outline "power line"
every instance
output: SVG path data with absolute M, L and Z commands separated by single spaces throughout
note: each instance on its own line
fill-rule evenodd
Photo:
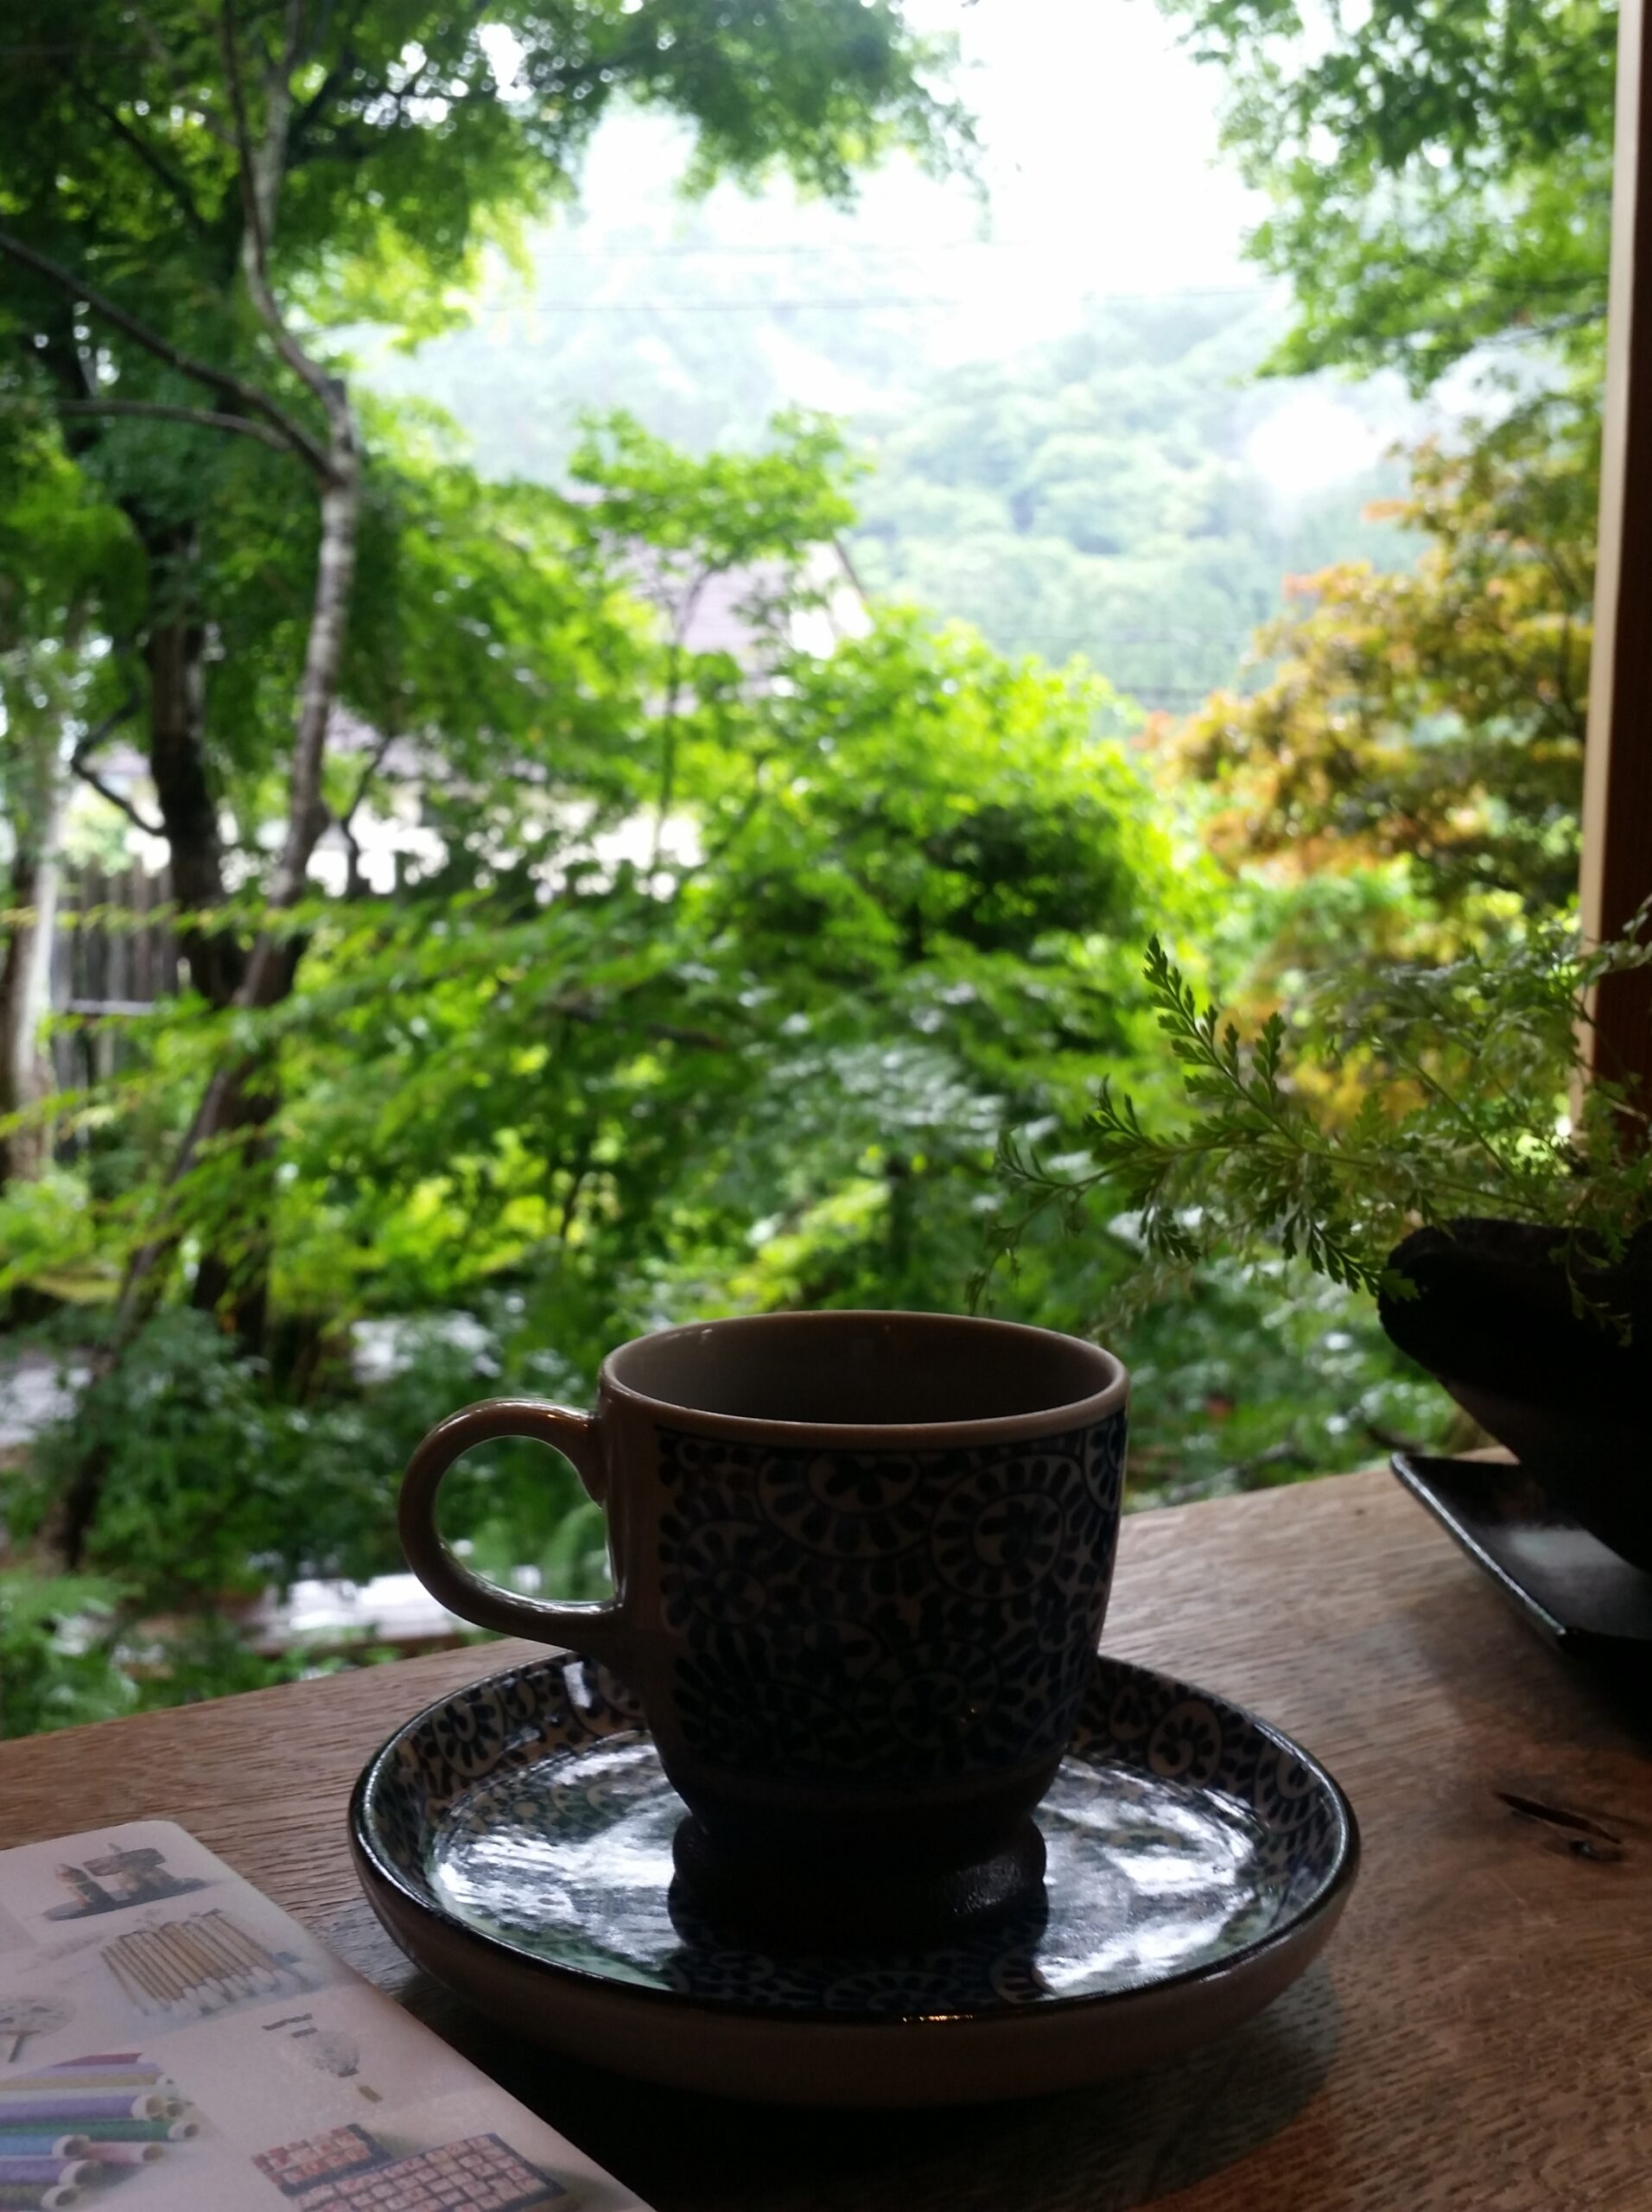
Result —
M 1083 642 L 1115 646 L 1202 646 L 1246 643 L 1253 633 L 1251 628 L 1225 632 L 1109 633 L 1082 630 L 1026 630 L 1016 632 L 1017 638 L 1037 642 Z
M 927 256 L 935 252 L 1030 251 L 1022 242 L 1004 239 L 914 241 L 910 243 L 867 240 L 848 235 L 840 242 L 797 241 L 772 244 L 682 241 L 669 245 L 631 245 L 619 243 L 551 246 L 542 259 L 677 259 L 698 257 L 811 257 L 847 252 Z
M 543 263 L 700 258 L 804 257 L 865 254 L 927 257 L 939 252 L 980 252 L 1029 254 L 1037 251 L 1033 242 L 1018 239 L 913 241 L 910 243 L 867 240 L 848 235 L 838 243 L 798 241 L 765 245 L 731 242 L 638 246 L 624 245 L 551 245 L 538 257 Z M 1171 287 L 1159 289 L 1118 292 L 1107 296 L 1149 300 L 1176 300 L 1191 296 L 1267 298 L 1270 288 L 1250 283 Z
M 855 299 L 769 298 L 729 301 L 699 298 L 689 296 L 647 300 L 548 301 L 530 295 L 518 306 L 497 308 L 491 312 L 501 315 L 529 308 L 557 314 L 649 313 L 665 312 L 718 313 L 769 313 L 794 310 L 855 312 L 889 308 L 904 310 L 965 306 L 971 303 L 963 297 L 890 295 Z
M 964 308 L 984 304 L 981 295 L 932 296 L 889 294 L 856 298 L 772 297 L 726 300 L 685 294 L 645 299 L 549 300 L 530 292 L 491 304 L 485 312 L 491 317 L 501 318 L 531 309 L 562 315 L 645 313 L 771 314 L 784 311 L 861 312 L 880 309 Z M 1079 295 L 1073 303 L 1077 308 L 1143 303 L 1176 304 L 1191 298 L 1255 296 L 1242 288 L 1213 288 L 1164 293 L 1139 292 L 1094 293 Z

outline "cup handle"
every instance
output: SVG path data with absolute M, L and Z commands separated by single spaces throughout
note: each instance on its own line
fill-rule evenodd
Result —
M 469 1573 L 443 1542 L 435 1527 L 435 1507 L 441 1484 L 455 1460 L 478 1445 L 505 1437 L 524 1438 L 550 1446 L 572 1463 L 589 1495 L 600 1504 L 606 1487 L 606 1470 L 597 1417 L 529 1398 L 502 1398 L 480 1402 L 451 1414 L 426 1435 L 408 1462 L 400 1490 L 397 1530 L 410 1567 L 431 1595 L 451 1611 L 485 1628 L 572 1649 L 607 1662 L 619 1663 L 626 1637 L 623 1604 L 543 1601 L 503 1589 Z

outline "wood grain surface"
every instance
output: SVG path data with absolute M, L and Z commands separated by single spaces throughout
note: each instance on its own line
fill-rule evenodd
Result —
M 1228 2041 L 1149 2078 L 1028 2103 L 920 2114 L 782 2113 L 639 2088 L 506 2042 L 416 1972 L 378 1928 L 356 1885 L 344 1841 L 346 1801 L 358 1770 L 386 1732 L 430 1697 L 503 1664 L 527 1647 L 496 1645 L 0 1746 L 0 1844 L 13 1845 L 142 1815 L 176 1819 L 664 2212 L 1115 2212 L 1159 2203 L 1185 2212 L 1589 2212 L 1652 2209 L 1652 1736 L 1643 1700 L 1571 1670 L 1528 1630 L 1389 1476 L 1376 1472 L 1135 1516 L 1127 1523 L 1106 1644 L 1246 1702 L 1306 1740 L 1350 1791 L 1364 1830 L 1362 1881 L 1325 1961 L 1269 2012 Z

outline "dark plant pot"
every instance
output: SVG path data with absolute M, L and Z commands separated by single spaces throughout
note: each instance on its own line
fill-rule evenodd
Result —
M 1576 1315 L 1555 1230 L 1502 1220 L 1471 1218 L 1417 1231 L 1397 1247 L 1390 1263 L 1417 1287 L 1416 1299 L 1379 1298 L 1380 1319 L 1391 1340 L 1428 1371 L 1481 1427 L 1509 1449 L 1559 1508 L 1636 1566 L 1652 1571 L 1652 1233 L 1639 1231 L 1621 1265 L 1579 1271 L 1587 1293 L 1630 1321 L 1629 1342 L 1591 1317 Z

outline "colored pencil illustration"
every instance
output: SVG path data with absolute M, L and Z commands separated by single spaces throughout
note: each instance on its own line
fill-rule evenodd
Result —
M 138 2167 L 155 2164 L 200 2132 L 160 2065 L 134 2051 L 81 2056 L 0 2082 L 0 2211 L 72 2203 L 88 2183 L 99 2190 Z
M 119 2052 L 94 2054 L 73 2059 L 54 2062 L 49 2071 L 54 2076 L 90 2072 L 99 2073 L 111 2070 L 136 2069 L 148 2075 L 158 2075 L 160 2069 L 145 2063 L 140 2052 Z
M 67 2212 L 67 2208 L 82 2203 L 84 2192 L 73 2183 L 0 2183 L 0 2212 Z
M 200 2011 L 214 2011 L 213 1997 L 220 2005 L 238 2003 L 253 1993 L 249 1983 L 224 1972 L 224 1963 L 198 1926 L 179 1927 L 175 1924 L 155 1929 L 155 1954 L 172 1980 L 175 2003 L 194 2000 Z
M 197 1942 L 203 1958 L 211 1961 L 224 1987 L 236 1998 L 272 1993 L 281 1987 L 281 1967 L 266 1952 L 261 1958 L 251 1953 L 248 1946 L 231 1940 L 224 1927 L 214 1926 L 209 1915 L 195 1930 Z
M 321 1951 L 311 1936 L 226 1868 L 208 1860 L 201 1894 L 161 1904 L 132 1893 L 164 1878 L 168 1857 L 194 1869 L 175 1831 L 158 1823 L 28 1847 L 18 1866 L 35 1955 L 0 1955 L 0 2212 L 211 2211 L 261 2190 L 291 2212 L 564 2212 L 588 2192 L 556 2177 L 556 2138 L 432 2040 L 419 2079 L 386 2103 L 412 2023 Z M 41 1942 L 41 1894 L 91 1904 L 78 1883 L 50 1881 L 55 1866 L 70 1864 L 120 1904 L 85 1917 L 72 1910 Z M 465 2090 L 462 2120 L 435 2101 Z M 0 1904 L 13 1857 L 0 1851 Z M 609 2183 L 604 2202 L 636 2203 Z
M 337 2028 L 319 2028 L 308 2012 L 264 2024 L 265 2031 L 289 2031 L 277 2046 L 288 2057 L 341 2081 L 354 2081 L 358 2095 L 369 2103 L 383 2102 L 381 2092 L 357 2078 L 361 2066 L 361 2050 L 354 2037 Z
M 276 1967 L 276 1962 L 268 1950 L 219 1910 L 201 1916 L 194 1924 L 203 1940 L 245 1971 L 258 1972 Z
M 72 2094 L 106 2094 L 127 2089 L 133 2093 L 158 2087 L 162 2078 L 159 2067 L 148 2066 L 129 2063 L 105 2069 L 51 2068 L 45 2075 L 35 2073 L 12 2079 L 46 2080 Z
M 76 2123 L 76 2133 L 86 2137 L 94 2146 L 107 2141 L 166 2143 L 187 2141 L 200 2134 L 200 2122 L 186 2114 L 182 2116 L 145 2120 Z
M 82 2133 L 84 2123 L 105 2120 L 142 2120 L 166 2118 L 168 2099 L 156 2092 L 102 2096 L 69 2092 L 31 2090 L 23 2084 L 0 2086 L 0 2116 L 48 2125 L 55 2120 Z

